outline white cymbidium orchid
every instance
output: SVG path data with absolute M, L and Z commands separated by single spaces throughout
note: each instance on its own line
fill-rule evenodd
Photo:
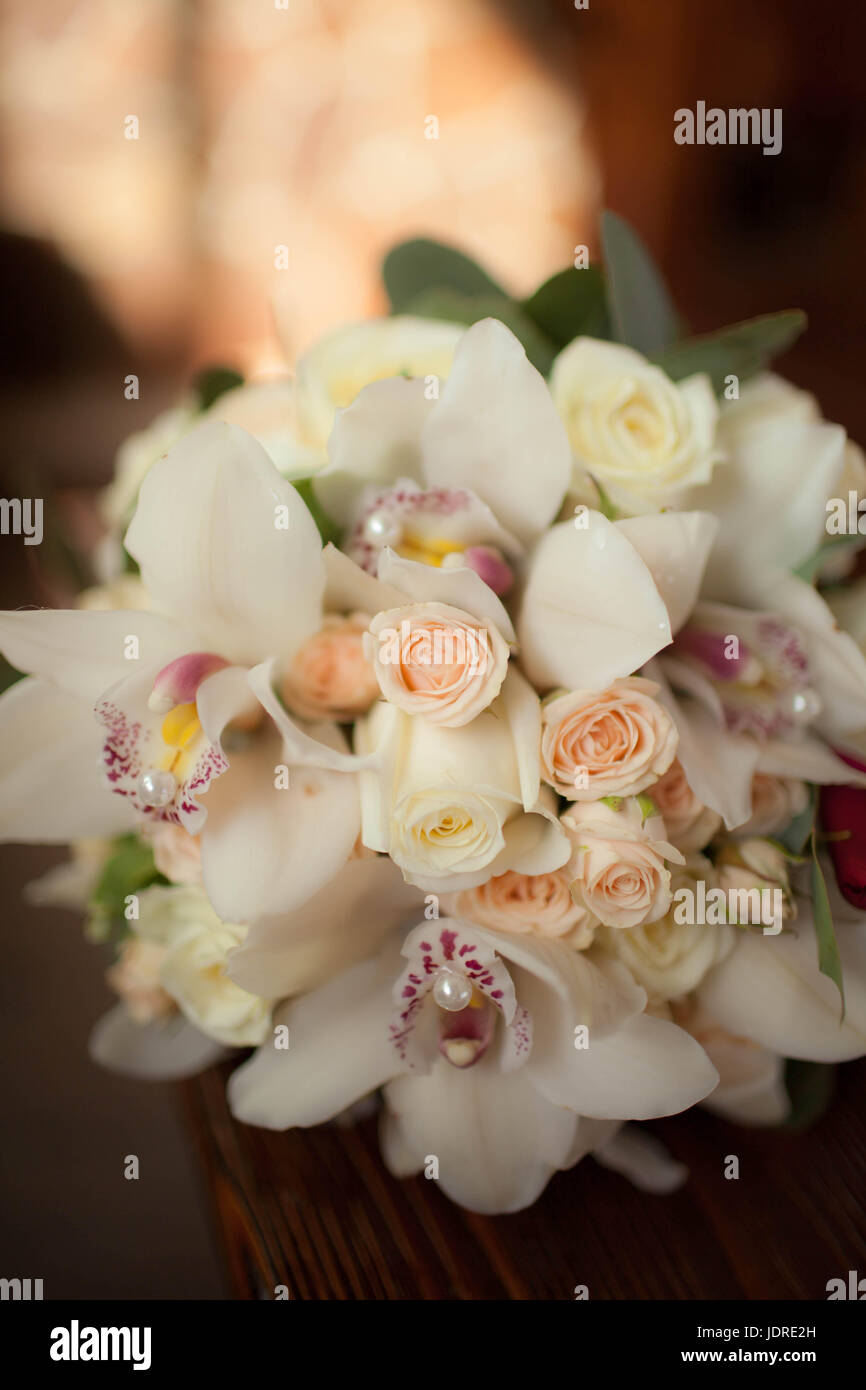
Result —
M 582 506 L 572 520 L 550 528 L 567 497 L 571 476 L 571 448 L 549 391 L 511 331 L 490 318 L 471 326 L 461 337 L 448 378 L 438 398 L 430 396 L 423 381 L 395 378 L 368 385 L 337 418 L 329 445 L 330 464 L 313 483 L 325 509 L 346 529 L 345 550 L 364 570 L 390 582 L 396 558 L 462 576 L 474 572 L 494 593 L 507 594 L 517 580 L 522 592 L 517 628 L 525 670 L 536 685 L 600 688 L 613 679 L 627 675 L 667 644 L 694 602 L 715 531 L 714 518 L 700 513 L 652 515 L 617 524 Z
M 169 821 L 202 836 L 204 881 L 212 904 L 227 921 L 243 921 L 295 906 L 328 881 L 350 855 L 360 824 L 353 760 L 336 725 L 323 724 L 306 730 L 293 723 L 273 693 L 272 678 L 321 624 L 326 572 L 317 528 L 295 489 L 281 477 L 260 444 L 236 426 L 212 422 L 186 437 L 149 471 L 125 543 L 140 566 L 151 612 L 25 611 L 0 614 L 0 647 L 12 664 L 32 676 L 9 689 L 0 702 L 4 744 L 0 833 L 9 840 L 61 841 L 128 830 L 144 817 Z
M 828 541 L 826 501 L 840 490 L 846 469 L 846 438 L 844 430 L 817 417 L 809 398 L 771 377 L 747 384 L 739 401 L 725 406 L 720 419 L 719 439 L 728 459 L 707 484 L 690 492 L 685 503 L 711 511 L 721 522 L 707 568 L 702 592 L 705 598 L 767 611 L 800 630 L 821 704 L 815 727 L 829 739 L 843 740 L 866 724 L 866 659 L 849 635 L 839 630 L 828 607 L 813 585 L 793 572 Z
M 438 1158 L 438 1179 L 449 1197 L 479 1212 L 515 1211 L 533 1202 L 556 1169 L 567 1167 L 615 1132 L 619 1120 L 672 1114 L 701 1100 L 717 1085 L 717 1073 L 698 1044 L 678 1026 L 645 1013 L 646 995 L 620 966 L 554 942 L 513 937 L 451 918 L 419 924 L 402 942 L 388 941 L 381 953 L 277 1011 L 275 1021 L 289 1026 L 293 1044 L 287 1051 L 265 1046 L 230 1079 L 229 1096 L 233 1113 L 243 1121 L 275 1129 L 318 1124 L 384 1084 L 383 1154 L 398 1177 L 420 1171 L 431 1154 Z

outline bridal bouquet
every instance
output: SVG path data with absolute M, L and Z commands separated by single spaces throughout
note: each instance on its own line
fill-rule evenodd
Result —
M 384 264 L 393 315 L 336 332 L 303 356 L 291 379 L 245 382 L 224 371 L 123 446 L 103 507 L 98 579 L 71 610 L 0 614 L 0 649 L 21 674 L 1 698 L 0 830 L 7 841 L 70 842 L 72 859 L 32 887 L 34 900 L 87 904 L 88 934 L 112 953 L 107 978 L 119 1001 L 93 1031 L 92 1054 L 103 1064 L 142 1076 L 183 1077 L 241 1048 L 228 1088 L 237 1119 L 275 1129 L 322 1124 L 379 1091 L 384 1161 L 397 1177 L 421 1172 L 473 1211 L 510 1212 L 534 1201 L 552 1174 L 591 1153 L 653 1191 L 675 1186 L 683 1171 L 634 1123 L 702 1104 L 744 1124 L 791 1124 L 825 1084 L 828 1064 L 866 1053 L 866 628 L 857 553 L 866 532 L 866 461 L 809 396 L 766 370 L 804 325 L 795 311 L 690 338 L 636 234 L 610 214 L 603 221 L 604 270 L 583 259 L 519 301 L 455 249 L 420 240 L 396 247 Z

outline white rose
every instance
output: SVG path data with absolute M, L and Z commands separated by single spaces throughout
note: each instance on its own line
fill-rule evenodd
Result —
M 636 351 L 625 346 L 579 337 L 560 353 L 552 367 L 551 393 L 566 426 L 577 465 L 589 471 L 621 507 L 632 512 L 659 507 L 682 488 L 707 482 L 720 455 L 715 438 L 719 411 L 709 378 L 702 373 L 676 383 Z
M 571 891 L 601 923 L 612 927 L 629 928 L 664 917 L 671 903 L 670 872 L 664 860 L 682 863 L 682 856 L 661 838 L 664 834 L 664 823 L 658 815 L 645 821 L 638 800 L 625 800 L 617 810 L 603 803 L 576 802 L 560 818 L 572 843 L 573 853 L 569 865 L 572 881 Z
M 272 1001 L 244 991 L 226 973 L 229 952 L 245 940 L 248 927 L 223 921 L 216 916 L 203 890 L 192 886 L 154 887 L 139 893 L 139 919 L 131 924 L 138 938 L 164 947 L 158 982 L 185 1015 L 199 1030 L 226 1046 L 261 1045 L 269 1031 Z
M 363 322 L 340 329 L 321 340 L 299 359 L 295 379 L 299 423 L 304 444 L 324 455 L 337 410 L 349 406 L 364 387 L 376 381 L 399 376 L 447 378 L 458 341 L 466 331 L 466 326 L 407 315 L 397 315 Z
M 376 678 L 385 699 L 410 714 L 418 715 L 442 726 L 456 727 L 468 724 L 497 697 L 508 669 L 509 647 L 494 626 L 483 626 L 463 611 L 438 602 L 426 602 L 380 612 L 373 620 L 364 641 L 366 656 L 373 664 Z
M 646 991 L 652 1006 L 679 998 L 696 988 L 710 969 L 733 948 L 734 938 L 728 926 L 683 923 L 676 920 L 677 908 L 673 907 L 661 918 L 624 931 L 608 927 L 600 929 L 595 942 L 619 958 Z M 679 870 L 673 872 L 671 885 L 673 893 L 686 887 L 694 892 L 698 876 L 714 887 L 715 876 L 710 861 L 705 861 L 700 874 Z
M 570 850 L 553 812 L 554 798 L 545 805 L 540 799 L 538 744 L 540 736 L 539 699 L 516 670 L 507 679 L 502 696 L 468 725 L 447 729 L 381 701 L 356 727 L 357 751 L 376 754 L 377 767 L 361 773 L 362 837 L 366 847 L 390 854 L 409 882 L 424 889 L 454 891 L 470 888 L 508 870 L 544 874 L 564 865 Z

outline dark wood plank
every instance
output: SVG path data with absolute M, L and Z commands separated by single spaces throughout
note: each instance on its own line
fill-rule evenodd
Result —
M 514 1215 L 490 1218 L 464 1212 L 444 1198 L 433 1180 L 394 1181 L 379 1159 L 375 1118 L 349 1128 L 333 1125 L 281 1134 L 238 1125 L 224 1102 L 227 1067 L 210 1071 L 184 1088 L 234 1292 L 238 1298 L 273 1297 L 277 1285 L 286 1285 L 291 1298 L 354 1300 L 506 1300 L 573 1299 L 575 1286 L 586 1284 L 592 1299 L 824 1299 L 827 1280 L 857 1269 L 866 1274 L 866 1061 L 840 1068 L 837 1097 L 830 1112 L 807 1132 L 743 1130 L 698 1110 L 650 1126 L 692 1171 L 688 1185 L 669 1198 L 647 1196 L 590 1160 L 554 1178 L 535 1207 Z M 727 1156 L 738 1156 L 741 1176 L 735 1180 L 724 1177 Z

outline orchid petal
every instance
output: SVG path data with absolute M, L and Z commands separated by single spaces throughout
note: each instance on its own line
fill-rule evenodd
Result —
M 0 762 L 0 840 L 24 843 L 56 843 L 89 836 L 116 836 L 134 828 L 138 819 L 132 807 L 108 791 L 100 771 L 101 732 L 88 706 L 42 679 L 29 676 L 10 687 L 0 698 L 0 724 L 3 752 Z
M 274 1016 L 275 1026 L 288 1026 L 291 1046 L 285 1050 L 263 1045 L 249 1062 L 234 1072 L 228 1084 L 228 1099 L 233 1115 L 243 1122 L 271 1129 L 312 1126 L 326 1121 L 397 1074 L 401 1066 L 387 1033 L 395 964 L 394 953 L 361 963 L 278 1010 Z
M 480 621 L 496 628 L 507 642 L 515 643 L 515 635 L 511 620 L 502 602 L 474 570 L 467 567 L 448 569 L 435 567 L 400 557 L 388 548 L 380 556 L 378 568 L 379 580 L 401 591 L 412 602 L 439 601 L 468 613 Z
M 336 725 L 325 723 L 311 725 L 309 734 L 293 720 L 281 704 L 273 688 L 274 663 L 268 660 L 247 673 L 249 686 L 280 732 L 284 743 L 286 759 L 292 766 L 302 766 L 340 772 L 354 772 L 372 764 L 376 760 L 359 757 L 345 751 Z
M 676 633 L 687 619 L 697 600 L 705 567 L 718 531 L 719 521 L 708 511 L 670 512 L 633 517 L 614 523 L 632 545 L 646 565 L 668 611 L 672 633 Z
M 421 479 L 421 428 L 434 403 L 428 396 L 424 379 L 394 377 L 364 386 L 350 406 L 338 411 L 328 443 L 329 465 L 317 474 L 313 485 L 315 493 L 327 513 L 339 526 L 346 527 L 352 522 L 357 502 L 364 488 L 374 485 L 381 489 L 402 478 Z
M 840 739 L 860 731 L 866 724 L 866 656 L 848 634 L 840 630 L 826 602 L 811 585 L 792 575 L 785 575 L 766 585 L 766 606 L 796 625 L 805 639 L 810 665 L 812 682 L 822 700 L 822 709 L 815 722 L 815 727 L 829 739 Z
M 88 1041 L 91 1059 L 108 1070 L 139 1079 L 167 1081 L 181 1079 L 199 1074 L 227 1055 L 226 1049 L 207 1036 L 179 1014 L 142 1025 L 134 1021 L 122 1003 L 115 1006 L 95 1026 Z
M 835 983 L 819 972 L 811 905 L 807 899 L 798 899 L 798 916 L 792 928 L 766 941 L 761 933 L 743 932 L 733 952 L 707 975 L 697 994 L 701 1007 L 727 1031 L 749 1039 L 783 1056 L 825 1062 L 846 1060 L 866 1054 L 866 922 L 836 922 L 836 933 L 842 958 L 846 1005 L 844 1022 L 840 1020 L 840 999 Z
M 451 1198 L 469 1210 L 484 1213 L 514 1212 L 534 1203 L 554 1171 L 565 1165 L 574 1148 L 578 1121 L 575 1115 L 549 1104 L 527 1080 L 522 1070 L 504 1074 L 496 1068 L 496 1059 L 488 1054 L 469 1070 L 459 1070 L 440 1058 L 427 1075 L 395 1079 L 385 1089 L 387 1112 L 383 1120 L 382 1139 L 383 1155 L 390 1168 L 392 1157 L 398 1173 L 423 1167 L 427 1155 L 435 1154 L 439 1161 L 439 1186 Z
M 577 527 L 569 521 L 553 527 L 540 541 L 529 561 L 529 571 L 517 626 L 524 667 L 536 688 L 558 687 L 599 689 L 639 668 L 672 639 L 668 612 L 643 560 L 621 531 L 598 512 L 587 512 L 587 526 Z
M 617 1129 L 613 1136 L 593 1148 L 593 1156 L 599 1164 L 626 1177 L 638 1190 L 657 1195 L 667 1195 L 681 1188 L 688 1178 L 689 1169 L 672 1158 L 664 1144 L 655 1136 L 633 1124 L 626 1124 Z
M 550 524 L 560 507 L 571 477 L 571 452 L 566 433 L 543 378 L 528 361 L 523 347 L 509 330 L 495 319 L 484 319 L 469 328 L 460 341 L 446 385 L 423 430 L 424 471 L 429 486 L 470 489 L 491 507 L 499 521 L 522 542 L 530 542 Z
M 196 647 L 213 651 L 233 661 L 249 664 L 275 652 L 288 656 L 319 627 L 324 581 L 320 539 L 315 523 L 295 488 L 278 473 L 261 444 L 238 427 L 213 420 L 193 430 L 152 467 L 143 482 L 136 511 L 126 536 L 126 548 L 140 564 L 143 581 L 156 607 L 176 616 L 199 635 Z

